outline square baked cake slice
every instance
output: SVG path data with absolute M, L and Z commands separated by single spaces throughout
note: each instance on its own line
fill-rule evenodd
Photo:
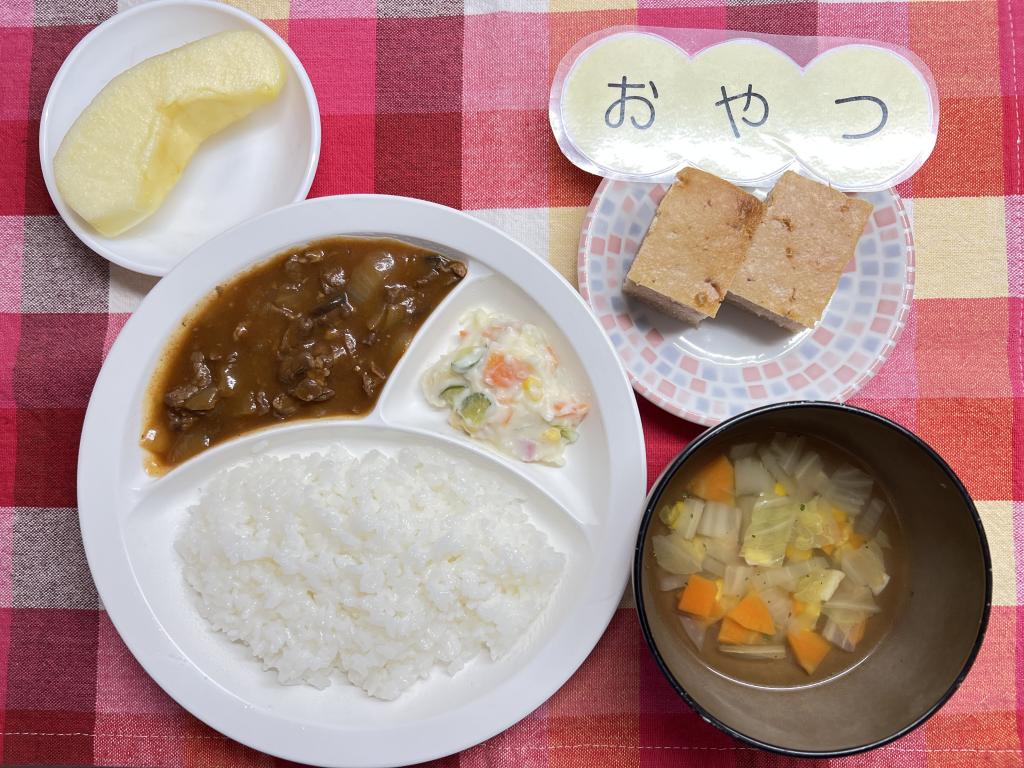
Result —
M 768 195 L 763 216 L 755 231 L 746 258 L 729 290 L 729 300 L 790 330 L 814 327 L 836 289 L 844 267 L 854 255 L 857 243 L 873 208 L 871 204 L 792 172 L 785 172 Z
M 761 216 L 763 205 L 757 198 L 725 180 L 693 168 L 686 168 L 679 173 L 676 181 L 663 198 L 624 282 L 623 291 L 670 315 L 694 324 L 715 315 L 746 255 L 755 228 Z

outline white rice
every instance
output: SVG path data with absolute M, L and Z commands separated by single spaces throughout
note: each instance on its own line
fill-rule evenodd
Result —
M 191 509 L 177 543 L 186 581 L 194 590 L 200 614 L 216 629 L 244 645 L 285 684 L 305 683 L 324 689 L 336 672 L 374 697 L 392 700 L 438 666 L 452 674 L 483 651 L 495 660 L 507 653 L 543 611 L 561 576 L 566 560 L 528 519 L 521 501 L 494 476 L 471 468 L 440 452 L 406 449 L 393 459 L 374 451 L 358 459 L 343 451 L 283 458 L 261 457 L 214 477 Z

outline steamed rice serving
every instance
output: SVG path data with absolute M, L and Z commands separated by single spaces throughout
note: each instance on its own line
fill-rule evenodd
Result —
M 558 584 L 566 560 L 528 519 L 521 501 L 493 475 L 470 468 L 440 452 L 406 449 L 392 459 L 374 451 L 358 459 L 345 451 L 281 458 L 264 456 L 216 476 L 191 508 L 177 543 L 186 581 L 194 591 L 199 613 L 216 629 L 244 645 L 285 684 L 305 683 L 324 689 L 336 673 L 376 698 L 393 699 L 438 667 L 452 674 L 483 652 L 495 660 L 506 654 L 537 620 Z

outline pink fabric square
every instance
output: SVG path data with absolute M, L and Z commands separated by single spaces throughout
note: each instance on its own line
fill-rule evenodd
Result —
M 8 660 L 10 655 L 11 639 L 12 609 L 4 607 L 0 609 L 0 749 L 3 749 L 3 740 L 8 731 L 7 721 Z M 5 569 L 10 569 L 10 560 L 9 555 L 5 565 Z M 14 510 L 10 510 L 12 518 Z M 9 600 L 3 604 L 8 606 Z
M 289 24 L 289 43 L 306 69 L 315 90 L 322 115 L 357 114 L 373 115 L 376 108 L 376 20 L 362 18 L 341 19 L 292 19 Z
M 521 14 L 498 13 L 466 16 L 464 20 L 463 59 L 463 108 L 468 112 L 502 109 L 537 109 L 546 111 L 551 86 L 547 52 L 549 48 L 549 20 L 546 14 Z
M 0 4 L 0 26 L 25 26 L 30 27 L 33 23 L 35 7 L 33 0 L 5 0 L 5 2 Z
M 152 714 L 112 713 L 96 712 L 93 747 L 93 758 L 96 765 L 112 765 L 133 766 L 150 765 L 165 768 L 183 768 L 196 762 L 189 760 L 189 740 L 197 738 L 188 732 L 183 724 L 176 724 L 167 717 Z M 227 737 L 216 737 L 225 741 Z
M 845 384 L 849 383 L 856 375 L 854 371 L 848 366 L 844 365 L 836 371 L 835 375 L 838 380 Z
M 12 506 L 14 502 L 15 470 L 17 463 L 17 410 L 15 406 L 0 404 L 0 506 Z
M 319 24 L 328 19 L 347 18 L 364 18 L 372 21 L 377 13 L 377 0 L 347 0 L 343 3 L 326 0 L 290 0 L 290 14 L 292 22 L 297 19 L 315 19 Z
M 33 32 L 30 27 L 13 26 L 19 22 L 15 19 L 7 20 L 8 15 L 18 16 L 27 9 L 28 24 L 32 21 L 34 5 L 30 0 L 26 3 L 22 0 L 6 0 L 0 6 L 0 120 L 23 120 L 28 118 L 30 70 L 32 59 L 32 48 Z
M 546 112 L 538 110 L 524 111 L 465 112 L 462 117 L 462 206 L 467 209 L 519 207 L 535 208 L 548 206 L 548 188 L 547 143 L 550 130 Z
M 452 762 L 437 761 L 436 765 L 440 768 L 449 765 L 461 768 L 492 768 L 496 765 L 513 765 L 517 768 L 550 768 L 550 759 L 547 747 L 550 742 L 549 725 L 549 707 L 546 703 L 516 724 L 476 747 L 472 747 L 459 754 Z
M 375 121 L 373 115 L 321 115 L 322 140 L 319 164 L 309 196 L 314 197 L 339 194 L 371 193 L 375 191 Z
M 22 217 L 12 216 L 0 216 L 0 312 L 18 312 L 21 308 L 21 294 L 24 226 Z
M 15 313 L 5 312 L 0 314 L 0 408 L 7 407 L 16 407 L 13 385 L 13 375 L 21 334 L 21 316 Z
M 13 602 L 12 577 L 12 562 L 13 526 L 15 515 L 15 507 L 0 507 L 0 608 L 10 608 Z M 7 627 L 0 627 L 0 668 L 6 668 L 6 633 Z M 2 708 L 2 699 L 5 686 L 0 686 L 0 708 Z M 0 456 L 0 462 L 4 458 Z
M 838 3 L 819 3 L 817 11 L 818 15 L 817 30 L 819 35 L 861 38 L 881 41 L 903 46 L 909 46 L 909 9 L 907 4 L 890 2 L 868 3 L 862 2 Z
M 1014 665 L 1006 660 L 1015 658 L 1016 637 L 1019 631 L 1019 622 L 1024 615 L 1018 616 L 1019 606 L 993 606 L 983 644 L 968 676 L 959 690 L 944 706 L 942 711 L 946 714 L 960 713 L 969 714 L 979 711 L 979 697 L 983 701 L 984 709 L 991 711 L 1014 711 L 1016 707 Z
M 813 332 L 812 337 L 819 345 L 824 346 L 828 344 L 834 337 L 834 332 L 823 326 L 820 326 Z
M 700 0 L 683 1 L 677 0 L 638 0 L 637 25 L 706 28 L 727 28 L 727 6 L 723 4 L 706 4 Z
M 882 300 L 878 302 L 877 312 L 882 315 L 891 316 L 895 314 L 898 307 L 897 302 L 890 300 Z
M 130 316 L 130 313 L 108 313 L 106 334 L 103 345 L 102 354 L 104 361 L 114 342 Z
M 891 206 L 877 211 L 873 214 L 874 222 L 880 227 L 887 226 L 896 223 L 896 215 L 895 211 Z
M 379 113 L 396 115 L 446 113 L 458 116 L 462 108 L 462 57 L 459 50 L 463 36 L 463 17 L 438 16 L 426 18 L 380 18 L 377 23 L 377 109 Z
M 1005 197 L 1005 219 L 1008 268 L 1009 295 L 1018 298 L 1024 297 L 1024 197 L 1015 195 Z M 1024 75 L 1020 79 L 1024 84 Z
M 597 717 L 608 714 L 619 717 L 626 713 L 635 713 L 640 691 L 640 682 L 633 665 L 622 663 L 622 659 L 647 659 L 648 653 L 632 610 L 616 610 L 606 631 L 585 663 L 548 702 L 549 718 L 552 726 L 571 721 Z
M 181 713 L 181 709 L 146 673 L 132 655 L 116 631 L 105 612 L 99 613 L 96 671 L 96 712 L 101 713 L 148 713 L 171 717 Z

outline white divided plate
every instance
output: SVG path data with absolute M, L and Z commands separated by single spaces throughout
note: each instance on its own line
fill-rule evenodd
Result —
M 912 229 L 905 209 L 894 189 L 855 195 L 874 204 L 874 211 L 831 300 L 816 328 L 793 333 L 727 302 L 722 305 L 716 317 L 694 328 L 622 293 L 622 284 L 668 185 L 604 180 L 593 198 L 582 227 L 578 258 L 579 289 L 610 338 L 636 391 L 664 410 L 708 427 L 752 408 L 783 401 L 808 400 L 844 401 L 854 395 L 881 368 L 902 331 L 911 306 L 915 268 Z
M 79 239 L 103 257 L 130 270 L 162 276 L 207 239 L 251 217 L 305 198 L 313 181 L 319 158 L 321 131 L 317 100 L 306 71 L 286 43 L 269 27 L 243 11 L 209 0 L 158 0 L 118 13 L 86 35 L 65 59 L 50 88 L 42 110 L 39 137 L 40 158 L 45 185 L 60 215 Z M 56 187 L 52 160 L 69 127 L 110 79 L 147 58 L 215 33 L 248 28 L 262 33 L 282 52 L 288 68 L 288 79 L 278 99 L 203 143 L 160 208 L 151 217 L 114 239 L 99 234 L 64 203 Z
M 156 285 L 121 332 L 102 368 L 85 418 L 79 458 L 78 491 L 80 521 L 88 560 L 102 601 L 125 642 L 149 674 L 184 707 L 216 729 L 252 747 L 298 762 L 346 767 L 410 764 L 452 753 L 482 741 L 520 720 L 554 693 L 591 651 L 613 614 L 624 589 L 646 488 L 645 448 L 635 398 L 612 347 L 579 295 L 548 265 L 495 228 L 449 208 L 414 200 L 377 196 L 347 196 L 306 201 L 263 215 L 209 241 Z M 338 680 L 324 692 L 305 686 L 282 687 L 244 649 L 209 629 L 197 615 L 172 546 L 187 507 L 214 473 L 261 453 L 287 454 L 321 450 L 340 442 L 356 453 L 375 448 L 389 453 L 409 444 L 444 447 L 469 466 L 491 468 L 523 496 L 533 520 L 568 557 L 565 575 L 541 619 L 509 656 L 495 663 L 479 658 L 453 677 L 438 673 L 393 702 L 381 702 Z M 466 261 L 469 273 L 427 320 L 388 381 L 372 414 L 360 419 L 324 419 L 279 425 L 214 447 L 158 479 L 146 475 L 138 442 L 144 393 L 164 344 L 188 309 L 216 286 L 246 267 L 297 244 L 336 234 L 388 235 L 419 243 Z M 427 405 L 419 389 L 420 374 L 446 349 L 462 312 L 478 305 L 541 325 L 578 384 L 590 390 L 593 407 L 561 469 L 508 460 L 448 427 L 444 413 Z

